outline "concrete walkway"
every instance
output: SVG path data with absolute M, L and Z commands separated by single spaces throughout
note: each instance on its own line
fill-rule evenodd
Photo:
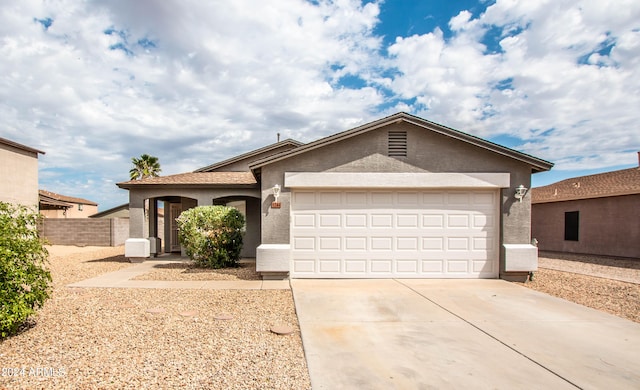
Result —
M 136 277 L 151 272 L 158 266 L 174 263 L 181 263 L 181 260 L 157 260 L 153 259 L 117 271 L 104 274 L 88 279 L 68 285 L 68 287 L 103 288 L 149 288 L 172 289 L 215 289 L 219 290 L 260 289 L 290 289 L 289 280 L 219 280 L 197 281 L 163 281 L 141 280 L 131 280 Z
M 291 282 L 313 389 L 491 388 L 504 389 L 522 388 L 533 389 L 640 389 L 640 324 L 626 320 L 500 280 L 296 280 Z

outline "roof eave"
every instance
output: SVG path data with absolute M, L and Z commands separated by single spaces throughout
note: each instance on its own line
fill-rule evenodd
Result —
M 155 189 L 160 188 L 182 188 L 186 187 L 191 188 L 249 188 L 247 189 L 257 188 L 257 183 L 249 184 L 240 184 L 236 183 L 232 184 L 223 184 L 215 183 L 217 184 L 197 183 L 151 183 L 147 184 L 143 183 L 116 183 L 117 186 L 122 189 L 143 188 Z
M 604 194 L 590 195 L 570 197 L 565 197 L 557 199 L 534 200 L 530 203 L 535 204 L 552 203 L 574 201 L 580 200 L 595 199 L 623 196 L 636 195 L 640 195 L 640 191 L 623 191 L 619 192 Z
M 285 140 L 242 154 L 207 166 L 205 167 L 199 168 L 193 171 L 194 173 L 199 172 L 205 172 L 210 170 L 217 169 L 222 167 L 262 153 L 279 148 L 283 146 L 290 145 L 297 147 L 304 145 L 303 143 L 292 139 L 285 139 Z
M 295 149 L 275 156 L 271 156 L 256 161 L 249 166 L 252 172 L 266 165 L 304 153 L 308 151 L 368 132 L 394 123 L 407 122 L 468 143 L 525 163 L 531 166 L 533 173 L 548 171 L 553 167 L 553 163 L 526 154 L 491 142 L 460 131 L 402 112 L 395 114 L 328 137 L 306 144 Z
M 45 152 L 25 145 L 16 142 L 0 137 L 0 143 L 19 149 L 30 152 L 43 155 L 46 154 Z

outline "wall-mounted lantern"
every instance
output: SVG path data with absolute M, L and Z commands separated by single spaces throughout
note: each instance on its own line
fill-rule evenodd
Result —
M 278 200 L 279 196 L 280 196 L 281 188 L 277 183 L 272 189 L 275 200 L 271 205 L 271 208 L 281 208 L 281 204 Z
M 519 200 L 519 202 L 522 202 L 522 200 L 526 194 L 528 189 L 522 185 L 521 185 L 515 189 L 515 198 Z

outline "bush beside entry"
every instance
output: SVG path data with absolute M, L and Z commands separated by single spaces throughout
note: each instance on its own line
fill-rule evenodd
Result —
M 186 248 L 187 255 L 200 266 L 212 268 L 221 268 L 233 266 L 237 266 L 243 243 L 242 239 L 245 221 L 244 216 L 235 208 L 223 206 L 200 206 L 183 211 L 177 219 L 180 243 Z
M 16 332 L 29 316 L 35 313 L 36 309 L 42 306 L 49 295 L 51 276 L 45 265 L 48 254 L 39 237 L 37 225 L 40 216 L 26 207 L 0 202 L 0 338 L 4 338 Z

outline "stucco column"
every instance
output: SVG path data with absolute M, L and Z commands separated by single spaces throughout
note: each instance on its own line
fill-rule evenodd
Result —
M 130 221 L 129 230 L 130 230 L 129 235 L 130 238 L 144 238 L 144 225 L 145 221 L 144 210 L 144 198 L 135 193 L 136 192 L 130 189 L 129 214 Z
M 155 198 L 151 198 L 149 201 L 149 237 L 158 237 L 158 233 L 157 212 L 158 208 L 157 206 L 157 202 Z
M 129 238 L 125 242 L 125 257 L 129 258 L 131 262 L 141 262 L 150 256 L 150 245 L 149 240 L 145 238 L 145 233 L 144 196 L 141 195 L 130 189 L 129 215 L 130 219 L 129 228 Z

